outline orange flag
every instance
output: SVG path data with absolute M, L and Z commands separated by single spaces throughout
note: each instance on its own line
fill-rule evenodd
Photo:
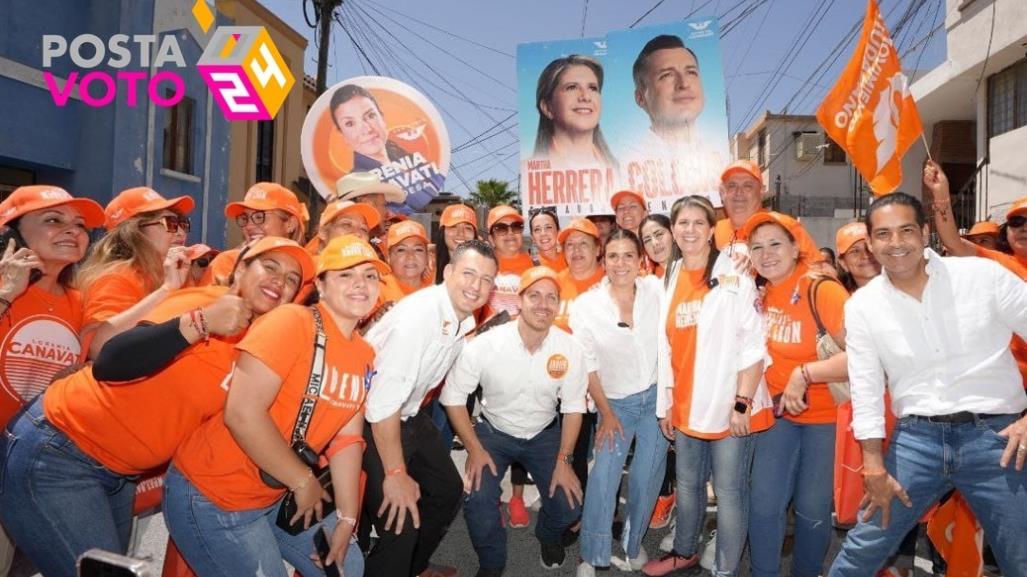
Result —
M 947 573 L 948 577 L 979 577 L 983 575 L 983 533 L 972 511 L 961 494 L 956 492 L 949 500 L 938 508 L 928 525 L 928 535 L 948 565 Z
M 862 33 L 853 55 L 836 84 L 828 94 L 817 111 L 817 119 L 830 137 L 847 151 L 856 167 L 868 182 L 875 196 L 893 192 L 901 183 L 901 158 L 922 132 L 922 126 L 893 42 L 875 0 L 869 0 Z

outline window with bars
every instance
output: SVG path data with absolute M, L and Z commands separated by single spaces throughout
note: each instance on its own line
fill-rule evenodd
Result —
M 988 82 L 988 134 L 990 138 L 1027 125 L 1027 59 L 1021 61 L 989 77 Z
M 170 108 L 166 109 L 163 133 L 163 167 L 184 174 L 193 174 L 193 153 L 195 100 L 188 97 L 183 97 L 180 102 Z M 172 94 L 169 90 L 165 97 L 170 98 Z

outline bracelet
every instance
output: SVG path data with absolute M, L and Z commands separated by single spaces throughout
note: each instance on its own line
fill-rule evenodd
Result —
M 303 489 L 309 484 L 310 480 L 314 478 L 313 470 L 308 468 L 307 472 L 307 476 L 305 478 L 300 484 L 293 488 L 290 490 L 295 493 Z
M 197 308 L 189 311 L 190 321 L 190 326 L 201 335 L 205 343 L 209 344 L 209 328 L 205 314 L 201 308 Z
M 336 510 L 336 515 L 338 520 L 345 523 L 349 525 L 353 528 L 355 528 L 357 524 L 356 518 L 343 515 L 342 511 Z
M 800 366 L 801 374 L 807 388 L 811 385 L 812 381 L 808 371 L 807 364 L 801 364 Z
M 869 477 L 876 477 L 888 474 L 887 470 L 883 469 L 875 470 L 871 470 L 869 471 L 864 469 L 861 474 L 864 478 Z
M 399 474 L 404 473 L 406 472 L 405 467 L 400 466 L 402 467 L 398 467 L 388 470 L 386 473 L 387 476 L 390 476 Z
M 743 403 L 748 406 L 751 406 L 752 402 L 752 398 L 741 395 L 736 395 L 735 399 L 737 403 L 738 402 L 739 402 Z

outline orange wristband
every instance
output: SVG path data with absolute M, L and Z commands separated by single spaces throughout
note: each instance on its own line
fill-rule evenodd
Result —
M 888 474 L 887 470 L 883 469 L 873 470 L 869 471 L 864 469 L 860 474 L 864 477 L 873 477 L 880 476 Z
M 386 475 L 389 476 L 400 474 L 406 472 L 405 467 L 397 467 L 386 472 Z

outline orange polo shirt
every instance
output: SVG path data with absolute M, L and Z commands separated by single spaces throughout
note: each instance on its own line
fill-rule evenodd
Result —
M 557 274 L 560 287 L 560 306 L 554 321 L 554 325 L 568 332 L 572 332 L 569 326 L 570 307 L 574 300 L 580 295 L 598 285 L 601 281 L 605 274 L 604 268 L 598 265 L 593 274 L 584 279 L 580 280 L 574 278 L 569 268 Z

